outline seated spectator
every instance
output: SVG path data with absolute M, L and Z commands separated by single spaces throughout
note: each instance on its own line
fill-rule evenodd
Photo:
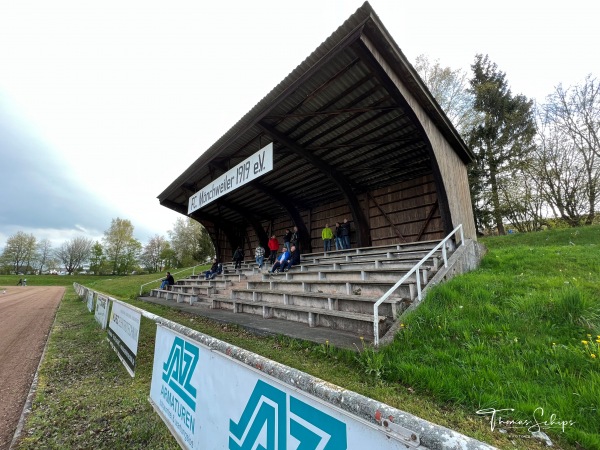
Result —
M 255 260 L 258 265 L 260 270 L 262 270 L 262 266 L 264 261 L 265 250 L 259 243 L 255 250 Z
M 288 248 L 284 246 L 280 255 L 275 262 L 272 267 L 269 271 L 269 273 L 279 273 L 281 269 L 282 264 L 283 264 L 288 260 L 290 256 L 290 252 L 286 249 Z
M 167 289 L 171 288 L 169 287 L 175 284 L 173 276 L 169 273 L 171 272 L 166 272 L 167 275 L 166 278 L 161 280 L 162 282 L 160 288 L 161 290 L 166 288 Z
M 291 248 L 291 252 L 289 257 L 281 266 L 281 272 L 286 272 L 294 265 L 298 265 L 300 262 L 300 253 L 296 246 L 292 245 Z
M 219 265 L 217 259 L 215 258 L 211 267 L 209 270 L 202 272 L 205 277 L 206 280 L 214 278 L 214 276 L 216 276 L 218 269 Z
M 223 272 L 223 267 L 221 263 L 218 263 L 217 267 L 216 272 L 211 273 L 207 279 L 210 280 L 215 278 L 215 277 Z

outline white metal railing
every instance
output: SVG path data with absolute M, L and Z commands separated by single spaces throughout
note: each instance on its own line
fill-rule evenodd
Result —
M 445 238 L 424 257 L 392 287 L 374 304 L 374 345 L 379 346 L 379 329 L 378 310 L 379 306 L 395 292 L 412 274 L 416 272 L 416 277 L 417 297 L 420 302 L 422 300 L 421 277 L 421 266 L 431 258 L 441 247 L 442 249 L 442 255 L 444 262 L 444 267 L 448 267 L 447 247 L 446 244 L 452 236 L 459 232 L 461 245 L 465 244 L 462 224 L 460 224 Z
M 140 286 L 140 290 L 139 295 L 141 296 L 143 291 L 143 287 L 149 284 L 155 283 L 164 279 L 162 278 L 158 278 L 160 279 L 153 280 L 149 282 L 145 283 Z M 206 263 L 202 263 L 192 267 L 192 275 L 195 275 L 195 268 L 199 267 L 200 266 L 206 265 Z M 178 272 L 172 274 L 172 275 L 176 275 L 183 272 L 188 271 L 191 269 L 189 267 Z

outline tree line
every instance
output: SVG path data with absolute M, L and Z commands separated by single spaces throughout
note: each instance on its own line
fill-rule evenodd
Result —
M 0 259 L 0 271 L 5 274 L 13 273 L 20 274 L 66 273 L 70 274 L 84 272 L 100 275 L 126 275 L 135 272 L 146 272 L 153 273 L 176 267 L 186 267 L 205 262 L 214 257 L 215 251 L 209 235 L 201 224 L 189 218 L 177 218 L 172 230 L 167 231 L 169 238 L 156 234 L 144 245 L 134 237 L 134 227 L 128 219 L 112 219 L 110 228 L 105 232 L 100 242 L 81 236 L 66 241 L 57 248 L 53 248 L 51 242 L 47 239 L 37 240 L 34 235 L 19 231 L 8 238 Z
M 475 57 L 470 76 L 463 70 L 444 67 L 422 55 L 417 58 L 415 68 L 433 95 L 477 158 L 469 167 L 469 180 L 477 231 L 505 234 L 507 226 L 521 232 L 540 230 L 547 226 L 561 225 L 570 226 L 588 225 L 597 221 L 596 209 L 599 203 L 600 175 L 600 82 L 590 74 L 577 85 L 566 87 L 559 83 L 540 105 L 522 95 L 512 93 L 506 76 L 488 56 L 479 54 Z

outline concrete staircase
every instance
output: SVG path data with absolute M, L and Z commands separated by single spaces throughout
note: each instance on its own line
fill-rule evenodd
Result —
M 202 274 L 180 280 L 169 290 L 152 289 L 151 296 L 179 303 L 188 303 L 195 306 L 229 311 L 233 314 L 252 314 L 267 319 L 274 318 L 303 323 L 310 327 L 328 327 L 373 339 L 374 321 L 373 304 L 441 241 L 426 241 L 413 243 L 306 254 L 301 256 L 301 263 L 285 273 L 269 274 L 267 263 L 261 272 L 253 261 L 243 263 L 241 269 L 234 270 L 232 263 L 224 265 L 224 273 L 211 280 L 205 280 Z M 379 338 L 386 333 L 394 321 L 416 299 L 416 279 L 414 274 L 390 296 L 379 308 Z M 439 254 L 434 254 L 420 272 L 422 289 L 439 269 L 441 254 L 441 249 Z

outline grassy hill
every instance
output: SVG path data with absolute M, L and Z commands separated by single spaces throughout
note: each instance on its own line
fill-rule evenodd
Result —
M 488 238 L 481 240 L 490 249 L 479 269 L 433 289 L 420 307 L 402 320 L 403 326 L 393 343 L 378 352 L 366 347 L 355 353 L 323 345 L 315 345 L 284 338 L 258 338 L 238 329 L 135 300 L 142 284 L 159 277 L 150 275 L 117 278 L 79 277 L 28 277 L 28 284 L 70 284 L 75 281 L 211 335 L 502 448 L 541 449 L 545 444 L 531 437 L 531 431 L 543 431 L 559 449 L 600 449 L 600 244 L 600 226 Z M 69 289 L 60 309 L 42 370 L 36 402 L 20 448 L 82 448 L 83 443 L 98 448 L 120 448 L 125 435 L 130 448 L 178 448 L 147 402 L 151 373 L 155 326 L 143 319 L 135 380 L 128 377 L 84 306 Z M 120 401 L 107 401 L 104 393 L 106 381 Z M 20 277 L 0 277 L 0 285 L 14 286 Z

